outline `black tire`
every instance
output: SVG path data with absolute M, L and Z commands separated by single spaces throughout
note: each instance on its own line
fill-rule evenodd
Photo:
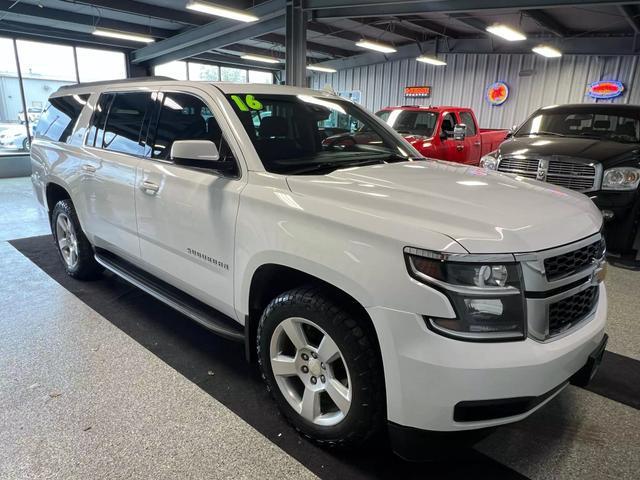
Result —
M 384 380 L 381 362 L 374 331 L 367 322 L 348 312 L 353 309 L 346 308 L 321 289 L 310 286 L 297 288 L 280 295 L 269 304 L 263 313 L 257 329 L 257 348 L 258 358 L 263 378 L 280 409 L 293 427 L 306 437 L 323 446 L 352 447 L 361 446 L 379 432 L 384 423 L 386 409 Z M 277 326 L 285 320 L 295 317 L 308 319 L 324 330 L 336 344 L 345 360 L 345 370 L 348 370 L 351 386 L 351 404 L 346 415 L 339 423 L 329 426 L 319 426 L 306 419 L 293 408 L 284 396 L 274 377 L 270 359 L 270 343 Z
M 98 278 L 104 270 L 102 266 L 95 261 L 93 248 L 82 230 L 73 204 L 70 199 L 65 199 L 58 202 L 54 207 L 51 218 L 51 226 L 56 248 L 59 254 L 64 267 L 68 275 L 79 280 L 90 280 Z M 58 235 L 57 223 L 61 215 L 68 219 L 71 227 L 75 236 L 77 248 L 77 260 L 74 264 L 70 265 L 65 258 L 60 246 Z

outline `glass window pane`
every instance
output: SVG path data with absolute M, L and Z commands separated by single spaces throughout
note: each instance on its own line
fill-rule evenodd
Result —
M 13 153 L 27 149 L 29 141 L 27 135 L 26 127 L 21 119 L 24 115 L 21 94 L 14 53 L 13 40 L 6 38 L 0 38 L 0 83 L 0 155 Z
M 90 97 L 87 93 L 82 95 L 69 95 L 53 98 L 50 101 L 40 119 L 35 130 L 35 137 L 42 138 L 58 142 L 66 142 L 71 134 L 79 116 Z
M 273 74 L 270 72 L 261 71 L 249 70 L 248 74 L 249 76 L 249 83 L 260 83 L 273 84 Z
M 219 81 L 219 67 L 215 65 L 211 65 L 203 64 L 195 62 L 188 62 L 189 74 L 189 80 L 196 81 Z
M 28 120 L 31 137 L 37 126 L 38 122 L 47 103 L 49 96 L 56 91 L 59 87 L 77 82 L 76 75 L 73 47 L 47 43 L 21 40 L 17 40 L 18 58 L 23 79 L 23 83 L 27 112 L 20 111 L 19 121 L 25 124 Z
M 144 144 L 141 140 L 141 135 L 146 136 L 142 131 L 143 121 L 148 108 L 151 104 L 151 94 L 147 92 L 136 92 L 134 93 L 117 93 L 112 103 L 107 116 L 107 120 L 104 132 L 102 147 L 107 150 L 136 155 L 143 155 L 145 150 Z
M 83 48 L 77 47 L 76 50 L 78 65 L 79 78 L 80 82 L 87 82 L 122 79 L 126 78 L 126 72 L 125 55 L 121 52 L 97 49 Z
M 475 124 L 473 120 L 473 118 L 469 112 L 461 112 L 460 114 L 461 122 L 467 126 L 467 136 L 471 137 L 476 135 L 476 131 Z
M 17 40 L 18 55 L 23 78 L 54 80 L 68 82 L 77 82 L 76 76 L 73 47 L 61 45 L 39 42 Z
M 177 140 L 212 140 L 218 147 L 222 133 L 221 130 L 207 105 L 197 97 L 188 94 L 174 93 L 165 93 L 157 126 L 153 150 L 153 158 L 167 159 L 173 142 Z
M 243 69 L 239 69 L 230 67 L 221 67 L 221 80 L 227 82 L 236 82 L 247 83 L 247 71 Z
M 178 80 L 187 80 L 187 62 L 181 61 L 175 61 L 160 65 L 154 67 L 154 75 L 159 76 L 166 76 Z

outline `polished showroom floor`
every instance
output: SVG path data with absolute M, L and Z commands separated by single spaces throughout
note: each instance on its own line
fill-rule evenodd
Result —
M 601 478 L 633 479 L 640 470 L 640 272 L 613 267 L 609 269 L 610 341 L 601 370 L 589 390 L 571 386 L 527 420 L 499 429 L 470 451 L 461 451 L 457 459 L 426 464 L 406 464 L 390 454 L 383 440 L 365 451 L 338 452 L 319 449 L 297 435 L 281 418 L 264 389 L 255 366 L 244 363 L 242 346 L 213 336 L 145 294 L 109 275 L 98 281 L 82 283 L 65 276 L 55 255 L 45 215 L 37 208 L 28 179 L 0 180 L 0 467 L 0 479 L 45 478 L 66 479 L 137 478 L 421 478 Z

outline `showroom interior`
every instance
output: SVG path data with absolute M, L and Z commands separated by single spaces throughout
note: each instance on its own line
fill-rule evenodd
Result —
M 0 479 L 169 478 L 513 478 L 517 479 L 640 478 L 640 47 L 640 0 L 0 0 L 0 433 Z M 384 220 L 394 238 L 419 230 L 428 238 L 435 230 L 469 254 L 496 254 L 495 250 L 472 249 L 444 226 L 469 237 L 484 218 L 548 226 L 548 234 L 527 235 L 492 227 L 496 239 L 521 238 L 523 245 L 510 248 L 511 259 L 548 248 L 528 247 L 537 241 L 557 247 L 568 243 L 566 231 L 584 231 L 574 239 L 597 238 L 600 251 L 582 262 L 595 289 L 607 287 L 598 312 L 607 317 L 602 351 L 588 352 L 557 388 L 531 399 L 518 422 L 471 423 L 485 433 L 472 441 L 437 430 L 402 454 L 393 435 L 374 425 L 366 442 L 344 448 L 332 441 L 317 442 L 277 407 L 265 385 L 254 344 L 260 341 L 268 301 L 243 312 L 244 332 L 238 342 L 199 322 L 197 318 L 110 268 L 97 279 L 82 282 L 65 270 L 52 199 L 74 201 L 75 193 L 37 193 L 43 174 L 88 145 L 48 141 L 54 96 L 67 92 L 82 104 L 76 133 L 93 96 L 110 91 L 148 91 L 175 79 L 167 91 L 229 83 L 208 115 L 223 113 L 229 126 L 214 154 L 234 135 L 240 147 L 254 118 L 274 132 L 261 140 L 287 150 L 277 93 L 341 113 L 319 117 L 315 127 L 322 148 L 345 152 L 372 141 L 369 137 L 385 124 L 418 175 L 423 162 L 438 164 L 438 179 L 416 186 L 410 175 L 386 177 L 370 166 L 304 173 L 298 179 L 266 169 L 257 175 L 295 217 L 269 219 L 271 208 L 260 209 L 254 224 L 238 219 L 234 258 L 224 264 L 213 247 L 190 244 L 182 254 L 198 257 L 202 269 L 222 268 L 237 288 L 241 262 L 254 238 L 309 237 L 318 248 L 337 250 L 364 288 L 379 275 L 358 275 L 366 266 L 333 235 L 358 230 L 366 214 L 373 226 Z M 436 332 L 438 323 L 425 313 L 421 333 L 450 343 L 432 363 L 446 363 L 446 355 L 477 355 L 481 347 L 496 358 L 517 342 L 459 341 Z M 415 267 L 421 245 L 407 244 L 399 252 L 408 286 L 385 284 L 403 298 L 419 291 L 424 274 Z M 544 339 L 532 339 L 535 310 L 525 306 L 530 328 L 521 341 L 543 345 L 536 361 L 550 365 L 567 338 L 583 335 L 578 327 L 554 343 L 548 327 Z M 375 350 L 377 376 L 390 365 L 387 342 L 412 360 L 420 353 L 382 336 L 367 348 Z M 324 383 L 324 368 L 312 347 L 301 368 L 313 385 Z M 305 283 L 285 272 L 266 281 L 265 291 L 280 294 Z M 467 175 L 454 190 L 436 189 L 463 166 Z M 486 385 L 508 378 L 496 369 L 487 378 L 478 364 L 474 379 Z M 554 114 L 567 123 L 562 133 L 539 125 Z M 371 121 L 340 121 L 348 104 Z M 309 197 L 328 193 L 328 209 L 312 210 Z M 239 193 L 236 215 L 260 199 Z M 596 375 L 584 382 L 574 381 L 585 360 Z M 192 193 L 184 190 L 176 201 L 188 217 Z M 186 219 L 178 219 L 168 229 L 179 244 Z M 313 215 L 317 226 L 297 230 L 294 219 Z M 385 373 L 387 407 L 396 409 L 389 374 Z M 446 374 L 419 392 L 446 390 Z M 457 399 L 479 408 L 495 395 Z M 580 230 L 586 216 L 603 225 L 599 231 Z M 237 180 L 252 182 L 252 167 L 240 167 Z M 172 162 L 154 161 L 168 177 L 175 175 Z M 511 180 L 532 186 L 520 197 L 508 190 L 519 190 Z M 507 178 L 491 192 L 484 178 Z M 369 304 L 346 309 L 363 315 L 378 299 Z M 343 361 L 350 389 L 349 362 L 361 361 L 356 355 Z M 353 252 L 364 252 L 366 245 L 352 240 Z M 139 120 L 150 130 L 153 122 L 142 112 Z M 295 255 L 311 258 L 310 250 L 300 246 Z M 359 303 L 358 295 L 342 292 L 349 302 Z M 290 190 L 279 194 L 279 176 Z M 484 195 L 464 197 L 475 186 Z M 133 216 L 138 228 L 150 218 Z M 456 417 L 455 429 L 464 430 L 464 421 Z M 523 289 L 523 298 L 542 298 Z M 250 231 L 251 243 L 237 237 Z M 272 112 L 258 112 L 273 101 Z M 340 191 L 322 190 L 331 182 Z M 233 302 L 246 294 L 236 289 Z M 522 361 L 515 354 L 509 367 Z M 342 219 L 348 210 L 354 223 Z

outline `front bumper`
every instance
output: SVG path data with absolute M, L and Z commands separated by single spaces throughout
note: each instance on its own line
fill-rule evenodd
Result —
M 452 432 L 487 428 L 521 420 L 546 403 L 562 389 L 557 387 L 563 385 L 587 363 L 589 357 L 599 345 L 604 337 L 607 304 L 605 285 L 601 284 L 600 298 L 597 310 L 570 334 L 544 343 L 528 338 L 523 341 L 496 343 L 472 343 L 447 338 L 429 330 L 421 315 L 378 307 L 368 309 L 377 332 L 383 359 L 387 398 L 388 420 L 399 426 L 431 431 Z M 524 413 L 513 414 L 507 410 L 504 416 L 495 415 L 489 419 L 466 421 L 455 417 L 456 406 L 462 402 L 472 402 L 540 396 L 553 392 Z

